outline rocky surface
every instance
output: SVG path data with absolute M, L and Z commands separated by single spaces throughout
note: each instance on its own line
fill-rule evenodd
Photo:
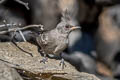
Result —
M 0 62 L 0 80 L 23 80 L 14 68 L 9 67 L 8 65 L 1 61 Z
M 98 79 L 94 76 L 86 73 L 81 73 L 76 70 L 73 66 L 66 62 L 65 62 L 67 66 L 62 70 L 62 67 L 60 66 L 59 65 L 60 60 L 50 59 L 48 57 L 48 62 L 46 64 L 42 63 L 40 63 L 40 60 L 44 57 L 41 57 L 40 53 L 38 53 L 37 47 L 29 43 L 24 43 L 24 42 L 22 43 L 17 43 L 17 45 L 26 51 L 32 54 L 33 56 L 33 57 L 28 54 L 25 52 L 19 49 L 12 43 L 0 43 L 0 60 L 4 61 L 6 63 L 10 66 L 16 68 L 18 71 L 19 72 L 28 76 L 35 79 L 32 80 L 40 80 L 41 78 L 44 79 L 54 80 L 54 79 L 56 80 L 58 78 L 64 80 L 72 79 L 73 80 L 100 80 Z

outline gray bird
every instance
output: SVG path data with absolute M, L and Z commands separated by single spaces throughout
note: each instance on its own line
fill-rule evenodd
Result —
M 68 41 L 68 36 L 70 32 L 76 29 L 78 29 L 81 27 L 78 27 L 72 24 L 72 23 L 71 19 L 67 10 L 63 13 L 61 21 L 57 26 L 57 27 L 49 31 L 46 31 L 40 34 L 36 39 L 38 43 L 38 44 L 41 48 L 41 52 L 42 51 L 44 55 L 44 59 L 40 61 L 45 63 L 47 60 L 46 55 L 47 55 L 51 54 L 56 56 L 60 56 L 60 52 L 61 54 L 62 52 L 66 47 L 67 49 Z M 62 59 L 60 63 L 60 65 L 63 64 L 64 66 L 64 59 Z

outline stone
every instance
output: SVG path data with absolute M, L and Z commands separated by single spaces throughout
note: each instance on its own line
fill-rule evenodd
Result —
M 17 45 L 26 51 L 32 54 L 33 56 L 33 57 L 28 54 L 27 54 L 19 49 L 14 45 L 12 44 L 14 43 L 0 43 L 0 60 L 2 60 L 12 67 L 17 68 L 15 69 L 21 70 L 22 73 L 30 77 L 35 79 L 37 78 L 48 79 L 53 78 L 53 76 L 57 75 L 58 76 L 62 76 L 60 75 L 65 76 L 61 78 L 64 78 L 66 75 L 66 79 L 71 79 L 75 77 L 73 76 L 78 76 L 75 80 L 81 76 L 80 72 L 77 71 L 73 66 L 66 62 L 65 62 L 67 66 L 63 69 L 62 68 L 59 64 L 60 60 L 50 59 L 48 57 L 48 62 L 46 64 L 42 63 L 40 63 L 40 60 L 44 57 L 40 56 L 40 52 L 39 54 L 36 46 L 26 42 L 20 42 L 22 43 L 17 43 Z M 96 80 L 98 79 L 93 79 Z M 91 78 L 89 79 L 91 80 Z M 70 76 L 72 77 L 69 77 Z
M 2 61 L 0 61 L 0 80 L 23 80 L 16 70 L 15 69 L 10 67 Z

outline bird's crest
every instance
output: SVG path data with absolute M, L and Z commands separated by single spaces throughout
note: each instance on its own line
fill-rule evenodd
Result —
M 67 8 L 64 12 L 63 10 L 62 16 L 61 20 L 62 18 L 62 21 L 70 21 L 71 20 L 70 13 Z

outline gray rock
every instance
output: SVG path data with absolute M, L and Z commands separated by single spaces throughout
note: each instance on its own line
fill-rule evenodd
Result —
M 109 7 L 105 9 L 104 9 L 99 18 L 99 25 L 100 23 L 98 30 L 96 34 L 96 48 L 97 54 L 99 59 L 112 68 L 114 68 L 115 70 L 117 62 L 120 62 L 119 59 L 119 57 L 117 61 L 117 57 L 119 56 L 120 48 L 119 49 L 120 45 L 120 32 L 119 34 L 120 28 L 120 6 L 118 5 L 114 5 L 116 6 Z
M 66 76 L 65 75 L 67 76 L 66 79 L 71 79 L 75 77 L 76 75 L 77 77 L 78 78 L 80 77 L 80 72 L 77 71 L 73 66 L 66 62 L 65 62 L 67 66 L 62 70 L 61 66 L 59 66 L 59 64 L 60 60 L 50 59 L 48 57 L 48 62 L 46 64 L 42 63 L 40 63 L 40 61 L 42 58 L 38 52 L 37 49 L 37 47 L 29 43 L 23 43 L 25 42 L 21 43 L 17 43 L 17 45 L 18 45 L 23 49 L 28 52 L 31 52 L 33 55 L 33 57 L 32 57 L 24 52 L 20 50 L 17 48 L 16 47 L 16 46 L 11 43 L 0 43 L 0 59 L 6 61 L 7 64 L 11 66 L 24 71 L 25 72 L 29 72 L 25 74 L 30 77 L 31 77 L 31 73 L 33 77 L 34 75 L 38 78 L 39 77 L 43 79 L 50 79 L 51 77 L 56 75 L 61 76 L 61 75 L 64 76 L 64 77 L 61 78 L 63 78 Z M 47 75 L 51 75 L 48 77 L 43 77 Z M 79 79 L 73 79 L 75 80 L 79 80 Z M 36 77 L 32 78 L 35 79 L 35 78 Z M 86 76 L 88 75 L 83 75 Z M 96 78 L 95 80 L 97 80 Z M 70 76 L 72 77 L 69 77 Z
M 91 73 L 95 73 L 96 71 L 96 62 L 93 58 L 91 53 L 94 49 L 94 44 L 92 39 L 90 35 L 86 33 L 82 32 L 80 31 L 82 30 L 77 30 L 75 31 L 70 33 L 69 38 L 68 53 L 63 54 L 63 58 L 69 62 L 73 65 L 80 71 L 88 72 Z
M 5 62 L 0 61 L 0 80 L 23 80 L 17 72 L 16 70 L 10 67 L 4 63 Z
M 58 75 L 53 76 L 51 79 L 60 79 L 60 77 L 62 77 L 61 80 L 62 80 L 66 79 L 64 80 L 68 79 L 75 80 L 102 80 L 98 78 L 92 74 L 88 74 L 88 73 L 81 72 L 80 74 L 76 76 L 66 75 L 62 76 Z M 64 79 L 62 79 L 62 78 L 63 78 Z
M 96 74 L 97 67 L 96 66 L 96 61 L 92 58 L 84 53 L 80 52 L 76 52 L 78 51 L 71 53 L 73 54 L 68 54 L 66 53 L 62 54 L 62 56 L 65 60 L 69 62 L 74 66 L 76 67 L 76 69 L 82 72 L 86 72 Z

